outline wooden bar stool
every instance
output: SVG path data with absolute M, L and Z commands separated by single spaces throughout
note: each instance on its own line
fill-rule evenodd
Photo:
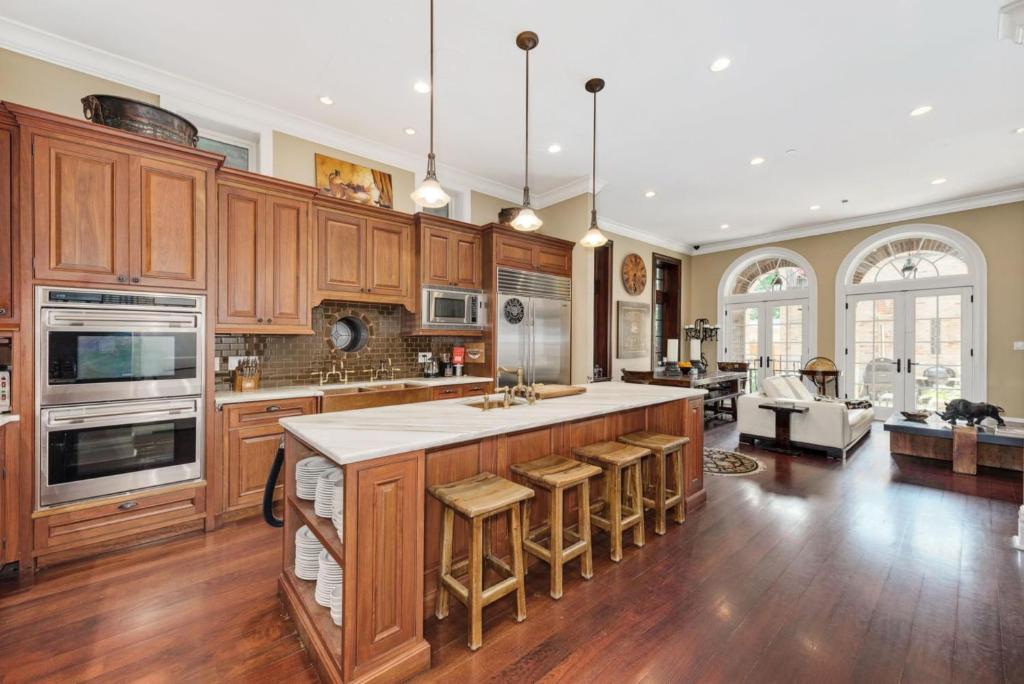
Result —
M 488 472 L 484 472 L 470 478 L 448 484 L 431 486 L 428 491 L 443 505 L 443 522 L 438 589 L 435 614 L 439 620 L 446 618 L 449 611 L 449 596 L 453 595 L 466 606 L 469 614 L 469 649 L 476 650 L 482 645 L 482 614 L 483 608 L 510 593 L 516 592 L 515 620 L 520 622 L 526 619 L 523 551 L 520 528 L 521 504 L 534 496 L 533 490 Z M 491 553 L 490 536 L 484 526 L 486 519 L 509 512 L 509 537 L 512 556 L 512 567 Z M 469 557 L 454 568 L 452 561 L 455 512 L 464 517 L 471 526 Z M 483 564 L 485 560 L 504 578 L 490 587 L 483 587 Z M 454 576 L 468 569 L 468 587 Z
M 530 501 L 526 500 L 523 505 L 522 518 L 523 547 L 526 552 L 547 563 L 550 567 L 550 596 L 557 600 L 563 595 L 563 564 L 581 556 L 581 574 L 586 580 L 593 576 L 590 519 L 590 478 L 601 473 L 601 469 L 596 466 L 556 455 L 549 455 L 532 461 L 512 465 L 511 470 L 534 486 L 545 490 L 549 493 L 550 505 L 547 521 L 535 530 L 530 530 Z M 578 500 L 577 533 L 563 527 L 564 491 L 576 487 Z M 548 534 L 549 540 L 547 548 L 537 541 Z M 565 539 L 569 539 L 570 545 L 564 546 Z
M 667 511 L 674 508 L 673 520 L 680 525 L 685 521 L 685 510 L 683 458 L 683 446 L 689 443 L 689 438 L 680 436 L 644 431 L 638 431 L 618 437 L 619 442 L 650 450 L 654 461 L 652 489 L 651 496 L 643 498 L 645 508 L 655 510 L 655 534 L 665 535 Z M 668 489 L 668 477 L 669 463 L 670 462 L 675 489 Z
M 591 519 L 592 524 L 609 533 L 611 545 L 611 561 L 618 562 L 622 557 L 623 532 L 633 527 L 633 544 L 638 547 L 643 547 L 645 542 L 644 531 L 642 484 L 640 465 L 643 458 L 651 454 L 649 449 L 613 442 L 601 442 L 573 449 L 574 455 L 601 468 L 604 472 L 605 498 L 592 506 Z M 598 514 L 603 511 L 607 513 L 606 518 Z M 626 499 L 625 507 L 623 500 L 624 494 Z M 625 486 L 622 482 L 625 475 Z

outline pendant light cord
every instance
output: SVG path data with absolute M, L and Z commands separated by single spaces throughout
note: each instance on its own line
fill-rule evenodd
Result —
M 430 51 L 429 70 L 430 90 L 429 113 L 430 122 L 429 139 L 428 170 L 427 177 L 432 178 L 436 176 L 434 156 L 434 0 L 430 0 Z
M 596 149 L 597 127 L 597 90 L 593 94 L 593 120 L 592 143 L 592 223 L 596 222 Z
M 525 76 L 525 140 L 524 153 L 525 161 L 524 184 L 524 194 L 523 207 L 530 207 L 529 184 L 528 186 L 529 174 L 529 85 L 529 60 L 530 50 L 526 49 Z

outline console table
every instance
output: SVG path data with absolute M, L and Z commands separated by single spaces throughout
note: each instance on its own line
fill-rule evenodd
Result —
M 675 386 L 708 390 L 704 400 L 706 421 L 718 416 L 727 416 L 736 421 L 736 398 L 743 394 L 747 376 L 746 372 L 712 370 L 694 377 L 685 372 L 679 375 L 672 375 L 658 370 L 652 374 L 650 384 Z M 628 383 L 627 377 L 624 373 L 624 378 Z M 712 410 L 711 406 L 719 406 Z
M 793 449 L 790 437 L 790 423 L 792 414 L 803 414 L 809 411 L 807 406 L 768 403 L 759 404 L 759 408 L 770 410 L 775 414 L 775 437 L 773 445 L 761 447 L 791 455 L 799 452 Z

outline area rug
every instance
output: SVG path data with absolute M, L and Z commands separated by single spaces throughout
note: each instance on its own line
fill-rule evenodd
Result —
M 758 459 L 735 452 L 716 448 L 704 447 L 704 472 L 722 475 L 747 475 L 766 469 L 766 465 Z

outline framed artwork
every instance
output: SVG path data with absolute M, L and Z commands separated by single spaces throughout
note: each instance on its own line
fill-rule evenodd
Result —
M 392 208 L 393 204 L 392 174 L 315 153 L 315 181 L 318 188 L 324 193 L 338 198 L 384 208 Z
M 649 355 L 650 327 L 650 304 L 627 301 L 618 301 L 617 306 L 617 358 L 623 359 L 634 358 L 642 358 Z

